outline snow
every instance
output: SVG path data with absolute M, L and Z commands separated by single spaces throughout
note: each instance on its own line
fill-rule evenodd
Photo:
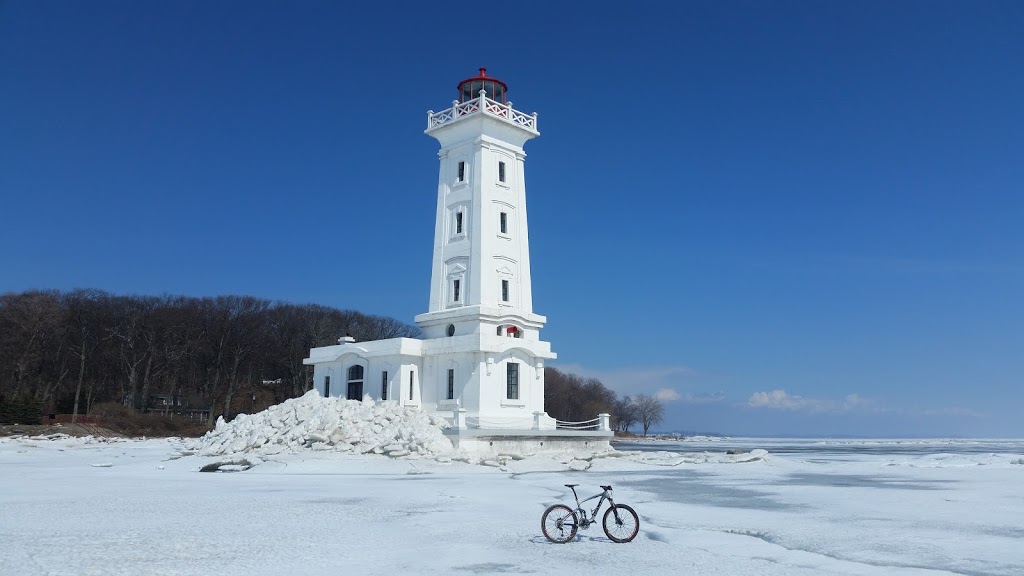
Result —
M 0 439 L 0 574 L 164 575 L 389 574 L 585 574 L 818 575 L 822 574 L 935 576 L 958 574 L 1005 576 L 1024 574 L 1023 518 L 1024 442 L 974 444 L 938 441 L 894 445 L 875 441 L 827 443 L 740 439 L 710 440 L 707 446 L 690 443 L 629 444 L 628 450 L 599 454 L 505 455 L 481 464 L 454 451 L 413 457 L 429 440 L 406 440 L 408 455 L 393 458 L 364 447 L 386 447 L 403 433 L 353 431 L 329 449 L 304 448 L 309 434 L 339 427 L 320 413 L 322 426 L 297 416 L 284 451 L 273 454 L 258 449 L 278 442 L 247 443 L 241 451 L 215 449 L 251 437 L 256 425 L 236 419 L 200 442 L 173 439 L 113 440 L 62 436 Z M 613 544 L 596 525 L 565 546 L 550 543 L 540 534 L 540 516 L 547 506 L 572 499 L 564 483 L 578 483 L 581 497 L 597 493 L 601 484 L 613 484 L 615 500 L 631 505 L 641 517 L 641 532 L 631 544 Z M 373 414 L 373 406 L 339 405 L 338 412 Z M 236 467 L 230 472 L 200 473 L 200 469 L 214 462 Z M 255 465 L 226 464 L 239 459 Z M 342 440 L 354 448 L 339 451 Z
M 372 452 L 391 456 L 428 455 L 452 452 L 452 443 L 443 436 L 442 429 L 449 426 L 444 419 L 401 406 L 394 402 L 375 402 L 368 398 L 363 401 L 321 397 L 317 391 L 311 390 L 301 397 L 289 400 L 253 415 L 241 414 L 229 423 L 219 418 L 215 428 L 189 448 L 204 456 L 242 454 L 271 455 L 308 449 L 361 453 Z

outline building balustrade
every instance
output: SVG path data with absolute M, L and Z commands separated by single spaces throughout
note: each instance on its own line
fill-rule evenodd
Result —
M 537 134 L 537 113 L 529 114 L 515 110 L 511 102 L 506 104 L 487 98 L 485 90 L 481 90 L 479 97 L 465 102 L 453 101 L 452 107 L 439 112 L 427 111 L 427 130 L 446 125 L 465 117 L 477 114 L 486 114 L 502 120 Z

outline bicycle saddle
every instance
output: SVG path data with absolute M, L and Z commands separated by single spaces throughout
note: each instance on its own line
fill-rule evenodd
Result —
M 568 487 L 572 488 L 578 486 L 578 484 L 565 484 L 566 487 Z
M 612 490 L 612 487 L 610 486 L 606 486 L 602 485 L 601 487 L 605 490 Z

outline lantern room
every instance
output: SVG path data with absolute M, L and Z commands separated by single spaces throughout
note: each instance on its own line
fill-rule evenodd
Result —
M 507 90 L 507 86 L 504 82 L 486 75 L 486 68 L 480 68 L 478 76 L 467 79 L 459 83 L 458 88 L 460 95 L 460 102 L 465 102 L 479 97 L 481 89 L 486 91 L 486 97 L 499 103 L 506 104 Z

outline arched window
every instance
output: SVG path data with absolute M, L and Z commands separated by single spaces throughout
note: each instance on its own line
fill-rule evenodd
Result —
M 347 398 L 351 400 L 358 400 L 362 399 L 363 393 L 363 384 L 364 368 L 360 365 L 354 365 L 348 369 L 348 391 Z

